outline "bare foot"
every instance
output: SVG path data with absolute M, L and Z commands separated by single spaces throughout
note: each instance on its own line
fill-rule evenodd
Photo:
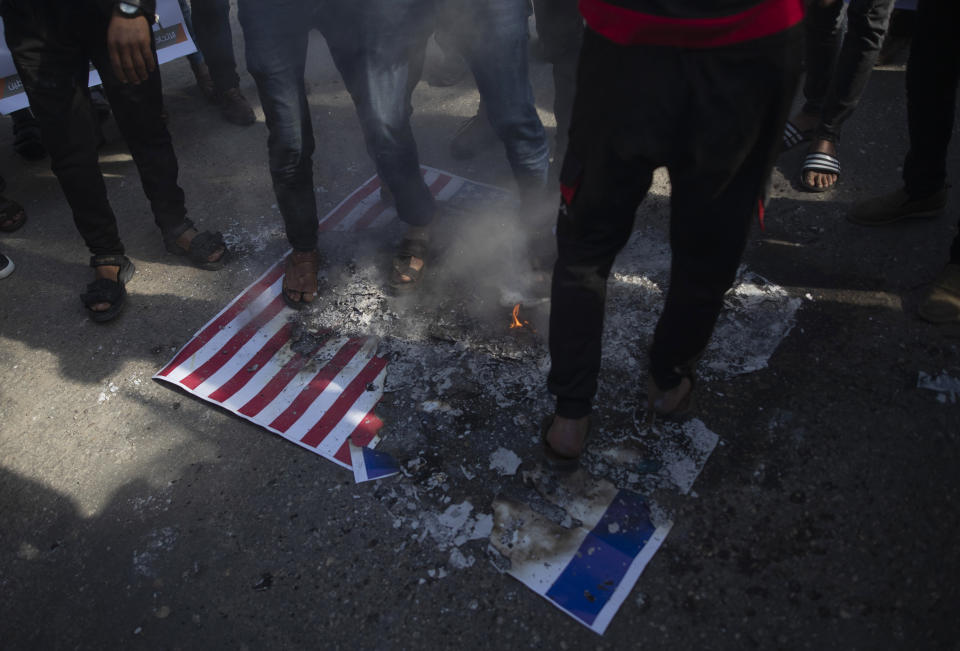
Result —
M 829 173 L 820 171 L 806 170 L 803 174 L 803 183 L 808 187 L 823 189 L 831 188 L 838 180 L 838 175 L 835 173 Z M 828 140 L 817 140 L 811 146 L 808 153 L 823 153 L 831 156 L 836 157 L 837 152 L 835 144 Z
M 547 443 L 556 454 L 565 457 L 573 458 L 577 457 L 582 453 L 589 428 L 589 416 L 576 419 L 565 418 L 560 416 L 554 416 L 546 436 Z
M 304 252 L 292 251 L 285 263 L 285 273 L 282 287 L 289 304 L 310 303 L 314 301 L 318 292 L 319 255 L 317 251 Z

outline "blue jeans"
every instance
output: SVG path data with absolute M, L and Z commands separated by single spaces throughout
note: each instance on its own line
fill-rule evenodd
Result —
M 436 211 L 434 201 L 420 174 L 418 154 L 410 123 L 412 91 L 420 77 L 428 38 L 435 25 L 436 0 L 366 0 L 360 3 L 343 0 L 239 0 L 239 16 L 246 40 L 247 69 L 256 82 L 269 131 L 268 148 L 272 179 L 291 245 L 298 250 L 314 250 L 317 226 L 312 174 L 314 142 L 303 79 L 308 31 L 317 27 L 324 35 L 334 61 L 355 104 L 368 151 L 382 180 L 394 194 L 399 218 L 410 225 L 429 225 Z M 461 41 L 483 97 L 488 103 L 491 122 L 506 145 L 508 159 L 523 193 L 539 191 L 545 184 L 548 161 L 547 139 L 536 113 L 527 72 L 526 0 L 491 0 L 476 4 L 460 0 L 441 0 L 462 3 L 463 16 L 471 19 Z
M 492 126 L 504 144 L 508 160 L 523 197 L 535 198 L 545 187 L 549 160 L 549 150 L 544 129 L 537 114 L 528 74 L 527 0 L 365 0 L 361 22 L 363 35 L 363 76 L 361 92 L 354 97 L 370 154 L 376 163 L 379 175 L 396 197 L 399 218 L 410 225 L 429 225 L 435 211 L 432 199 L 419 173 L 416 146 L 410 126 L 412 92 L 421 75 L 428 38 L 437 25 L 439 5 L 443 4 L 446 15 L 457 15 L 457 24 L 446 25 L 471 69 Z
M 549 161 L 549 150 L 544 129 L 536 113 L 535 102 L 528 74 L 528 0 L 440 0 L 460 19 L 450 28 L 473 74 L 491 125 L 505 146 L 507 158 L 522 194 L 542 188 L 545 183 Z M 414 4 L 419 0 L 380 0 L 396 4 Z
M 352 81 L 357 78 L 358 49 L 345 38 L 344 28 L 351 24 L 325 9 L 329 3 L 306 0 L 239 0 L 239 19 L 244 32 L 247 68 L 256 83 L 269 133 L 268 140 L 269 168 L 280 211 L 284 219 L 288 240 L 294 249 L 300 251 L 315 251 L 318 223 L 313 181 L 312 158 L 315 146 L 304 80 L 304 74 L 309 31 L 316 25 L 324 34 L 335 63 L 344 79 Z

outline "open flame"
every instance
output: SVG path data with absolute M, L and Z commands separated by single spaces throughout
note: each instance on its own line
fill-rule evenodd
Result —
M 508 328 L 513 329 L 522 328 L 526 327 L 535 332 L 530 325 L 529 321 L 519 319 L 519 311 L 522 303 L 517 303 L 514 307 L 512 311 L 512 321 Z
M 512 322 L 509 327 L 512 329 L 518 328 L 522 328 L 524 324 L 519 320 L 518 316 L 521 303 L 517 303 L 514 307 L 512 311 Z

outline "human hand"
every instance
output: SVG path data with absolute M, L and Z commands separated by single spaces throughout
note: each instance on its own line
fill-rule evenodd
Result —
M 138 84 L 146 80 L 156 65 L 151 45 L 150 25 L 144 16 L 128 17 L 116 14 L 112 16 L 107 32 L 107 46 L 114 73 L 122 83 Z

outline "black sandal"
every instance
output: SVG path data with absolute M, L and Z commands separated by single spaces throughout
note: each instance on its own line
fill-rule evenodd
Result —
M 579 468 L 580 456 L 571 457 L 557 453 L 552 447 L 549 442 L 547 436 L 554 419 L 554 415 L 549 415 L 542 420 L 540 430 L 541 440 L 545 462 L 548 468 L 556 472 L 565 473 L 573 472 Z M 588 423 L 588 430 L 584 440 L 584 446 L 590 432 Z
M 27 217 L 23 207 L 15 201 L 8 199 L 0 194 L 0 231 L 5 232 L 14 232 L 23 226 L 27 220 Z
M 195 266 L 207 270 L 217 270 L 223 267 L 228 251 L 226 244 L 220 232 L 198 232 L 190 242 L 189 248 L 184 248 L 176 242 L 179 237 L 194 227 L 192 221 L 185 219 L 182 224 L 164 235 L 164 245 L 169 253 L 187 257 Z M 212 261 L 208 258 L 215 253 L 222 250 L 222 255 L 217 259 Z
M 393 266 L 389 285 L 396 292 L 403 292 L 410 291 L 415 288 L 423 274 L 426 264 L 426 258 L 428 254 L 428 240 L 405 238 L 401 241 L 397 254 L 393 257 Z M 420 269 L 412 268 L 411 264 L 413 257 L 421 260 L 424 264 Z
M 125 285 L 135 273 L 135 265 L 125 255 L 95 255 L 90 258 L 90 266 L 95 268 L 101 266 L 120 266 L 117 281 L 99 277 L 87 285 L 87 291 L 80 296 L 81 300 L 88 311 L 89 318 L 95 322 L 105 322 L 116 318 L 122 310 L 127 295 Z M 108 310 L 99 311 L 92 310 L 92 306 L 100 303 L 110 303 Z

